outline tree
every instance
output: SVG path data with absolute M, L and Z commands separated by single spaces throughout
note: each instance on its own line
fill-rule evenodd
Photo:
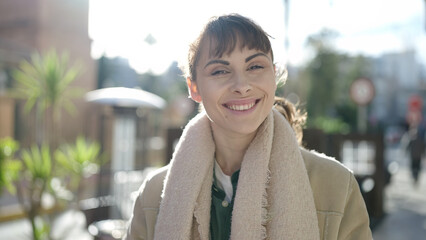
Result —
M 18 84 L 13 91 L 13 96 L 26 100 L 24 109 L 27 113 L 35 108 L 36 114 L 36 140 L 39 145 L 45 140 L 51 140 L 51 142 L 56 143 L 55 134 L 60 130 L 55 127 L 60 118 L 61 110 L 64 109 L 71 114 L 75 112 L 75 108 L 71 100 L 76 97 L 81 96 L 82 92 L 81 90 L 70 86 L 78 76 L 81 68 L 76 64 L 69 66 L 69 56 L 65 53 L 58 55 L 54 49 L 42 56 L 38 54 L 33 54 L 30 61 L 25 60 L 20 63 L 19 68 L 13 72 L 13 76 Z M 47 118 L 52 123 L 49 130 L 47 127 Z
M 56 51 L 52 50 L 45 55 L 33 54 L 30 60 L 25 60 L 20 63 L 19 68 L 13 71 L 13 77 L 18 83 L 12 91 L 12 96 L 25 100 L 25 104 L 24 109 L 26 113 L 35 111 L 36 117 L 36 144 L 33 144 L 30 149 L 25 149 L 21 151 L 20 158 L 22 161 L 22 169 L 19 178 L 16 182 L 17 196 L 23 211 L 30 222 L 32 227 L 33 239 L 35 240 L 49 238 L 50 228 L 49 222 L 44 217 L 42 199 L 50 190 L 50 184 L 55 171 L 55 162 L 52 156 L 52 151 L 58 144 L 58 136 L 60 136 L 60 129 L 56 129 L 56 124 L 60 121 L 61 113 L 63 109 L 72 115 L 76 110 L 71 100 L 81 95 L 82 91 L 79 89 L 71 87 L 72 82 L 76 80 L 80 72 L 80 68 L 76 63 L 69 67 L 69 56 L 65 53 L 58 55 Z
M 307 111 L 310 119 L 314 119 L 317 117 L 323 117 L 333 114 L 334 105 L 336 101 L 337 85 L 339 73 L 338 62 L 339 64 L 339 56 L 333 48 L 331 43 L 333 39 L 337 34 L 328 30 L 324 30 L 317 35 L 309 36 L 307 44 L 314 49 L 315 54 L 314 58 L 309 63 L 306 70 L 310 79 L 310 88 L 307 101 Z
M 361 55 L 349 58 L 345 56 L 341 58 L 339 62 L 340 68 L 340 79 L 338 83 L 338 88 L 336 112 L 337 116 L 350 126 L 351 131 L 357 131 L 357 107 L 350 97 L 349 93 L 351 84 L 357 79 L 371 76 L 371 64 L 369 64 L 368 59 Z
M 308 126 L 321 129 L 327 132 L 335 132 L 346 133 L 352 130 L 355 130 L 357 125 L 356 120 L 356 107 L 350 98 L 349 91 L 351 83 L 356 79 L 362 77 L 369 77 L 371 70 L 369 67 L 368 60 L 362 56 L 351 57 L 343 53 L 338 52 L 333 46 L 333 41 L 338 34 L 329 30 L 324 30 L 319 33 L 308 37 L 307 45 L 311 47 L 314 53 L 314 57 L 307 65 L 303 72 L 304 87 L 308 86 L 307 97 Z

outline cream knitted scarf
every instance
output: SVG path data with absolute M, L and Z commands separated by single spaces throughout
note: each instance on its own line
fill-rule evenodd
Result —
M 247 150 L 242 163 L 234 204 L 231 229 L 231 239 L 236 240 L 282 239 L 301 240 L 310 240 L 319 239 L 319 230 L 313 196 L 305 166 L 291 126 L 279 112 L 273 110 L 260 127 L 256 136 Z M 211 195 L 215 146 L 211 131 L 209 120 L 205 114 L 201 113 L 191 120 L 186 127 L 178 144 L 169 168 L 165 181 L 160 208 L 155 229 L 155 239 L 167 240 L 174 239 L 209 239 Z

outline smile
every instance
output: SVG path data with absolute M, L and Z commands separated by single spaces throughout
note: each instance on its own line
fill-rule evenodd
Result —
M 238 104 L 234 103 L 230 104 L 223 104 L 223 106 L 231 110 L 238 111 L 246 111 L 252 109 L 260 100 L 258 99 L 250 103 Z

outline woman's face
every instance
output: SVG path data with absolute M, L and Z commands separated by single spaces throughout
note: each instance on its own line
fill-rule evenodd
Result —
M 194 81 L 188 81 L 191 97 L 196 101 L 202 103 L 208 116 L 212 123 L 212 127 L 213 131 L 222 131 L 226 134 L 234 133 L 239 134 L 248 134 L 255 133 L 258 128 L 265 119 L 271 110 L 273 105 L 276 87 L 275 76 L 275 70 L 270 53 L 266 54 L 259 50 L 243 48 L 236 47 L 231 54 L 220 57 L 209 56 L 210 48 L 210 44 L 203 43 L 201 47 L 200 57 L 196 69 L 197 79 Z

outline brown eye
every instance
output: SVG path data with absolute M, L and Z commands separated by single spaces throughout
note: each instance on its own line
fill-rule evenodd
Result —
M 221 75 L 228 73 L 228 71 L 224 70 L 216 70 L 218 71 L 213 71 L 211 74 L 212 76 Z
M 254 65 L 252 66 L 251 66 L 247 69 L 249 70 L 253 70 L 262 69 L 265 67 L 258 65 Z

